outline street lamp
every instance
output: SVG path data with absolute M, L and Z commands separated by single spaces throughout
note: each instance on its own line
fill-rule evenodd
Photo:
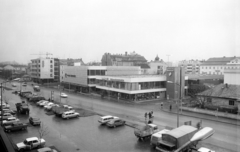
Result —
M 181 98 L 182 94 L 181 96 L 181 88 L 182 90 L 181 86 L 181 82 L 180 84 L 172 82 L 173 81 L 167 81 L 167 83 L 170 83 L 178 85 L 180 88 L 179 95 L 180 93 L 179 98 L 181 104 L 182 106 L 182 96 Z M 177 114 L 177 127 L 179 127 L 179 100 L 177 103 L 177 109 L 178 107 Z M 174 93 L 175 93 L 175 92 L 174 91 Z

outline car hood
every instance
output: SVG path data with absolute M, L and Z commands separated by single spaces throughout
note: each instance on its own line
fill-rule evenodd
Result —
M 15 145 L 17 145 L 17 148 L 23 148 L 27 146 L 22 142 Z

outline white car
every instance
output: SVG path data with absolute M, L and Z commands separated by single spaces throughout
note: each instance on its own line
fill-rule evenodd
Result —
M 40 102 L 39 106 L 44 107 L 47 103 L 48 105 L 49 101 L 45 101 L 41 103 Z
M 78 117 L 80 117 L 80 114 L 76 112 L 70 111 L 66 111 L 68 112 L 64 112 L 62 115 L 62 118 L 65 119 L 73 118 Z
M 50 102 L 46 104 L 45 104 L 44 108 L 49 107 L 47 106 L 52 106 L 53 104 L 54 103 Z
M 58 152 L 56 150 L 49 147 L 43 147 L 45 148 L 41 148 L 36 151 L 38 152 Z
M 60 96 L 63 98 L 67 98 L 69 96 L 67 94 L 63 93 L 62 92 Z
M 10 117 L 5 120 L 3 120 L 3 125 L 5 126 L 10 125 L 15 122 L 19 121 L 20 120 L 15 117 Z
M 198 152 L 216 152 L 214 151 L 204 147 L 202 147 L 198 149 Z
M 36 103 L 39 107 L 40 103 L 41 103 L 47 100 L 41 100 Z
M 16 144 L 17 150 L 20 151 L 25 151 L 30 150 L 34 148 L 36 148 L 40 146 L 44 146 L 45 144 L 45 140 L 43 139 L 39 139 L 36 137 L 30 137 L 32 138 L 28 138 L 23 141 L 24 142 L 18 143 Z

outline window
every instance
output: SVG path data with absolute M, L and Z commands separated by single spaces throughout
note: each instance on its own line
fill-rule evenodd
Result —
M 50 63 L 52 63 L 52 60 L 50 60 Z
M 52 68 L 51 70 L 50 68 L 50 72 L 53 72 Z
M 234 100 L 229 100 L 229 105 L 233 105 L 234 107 Z
M 50 76 L 51 77 L 53 77 L 51 73 Z
M 50 65 L 50 68 L 53 68 L 53 65 Z

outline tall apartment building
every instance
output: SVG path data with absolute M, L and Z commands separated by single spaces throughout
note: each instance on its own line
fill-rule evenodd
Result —
M 31 60 L 31 77 L 34 82 L 40 83 L 44 83 L 59 82 L 60 69 L 59 60 L 60 59 L 54 58 L 39 58 Z
M 180 61 L 178 64 L 179 67 L 183 67 L 185 71 L 185 74 L 198 74 L 200 73 L 200 69 L 201 61 L 197 60 L 182 60 L 184 61 Z
M 236 56 L 232 57 L 225 57 L 211 58 L 206 61 L 203 61 L 200 67 L 200 74 L 218 75 L 223 75 L 226 68 L 227 69 L 233 69 L 240 68 L 239 64 L 236 63 L 237 60 L 235 59 L 239 59 L 239 57 L 235 57 Z

